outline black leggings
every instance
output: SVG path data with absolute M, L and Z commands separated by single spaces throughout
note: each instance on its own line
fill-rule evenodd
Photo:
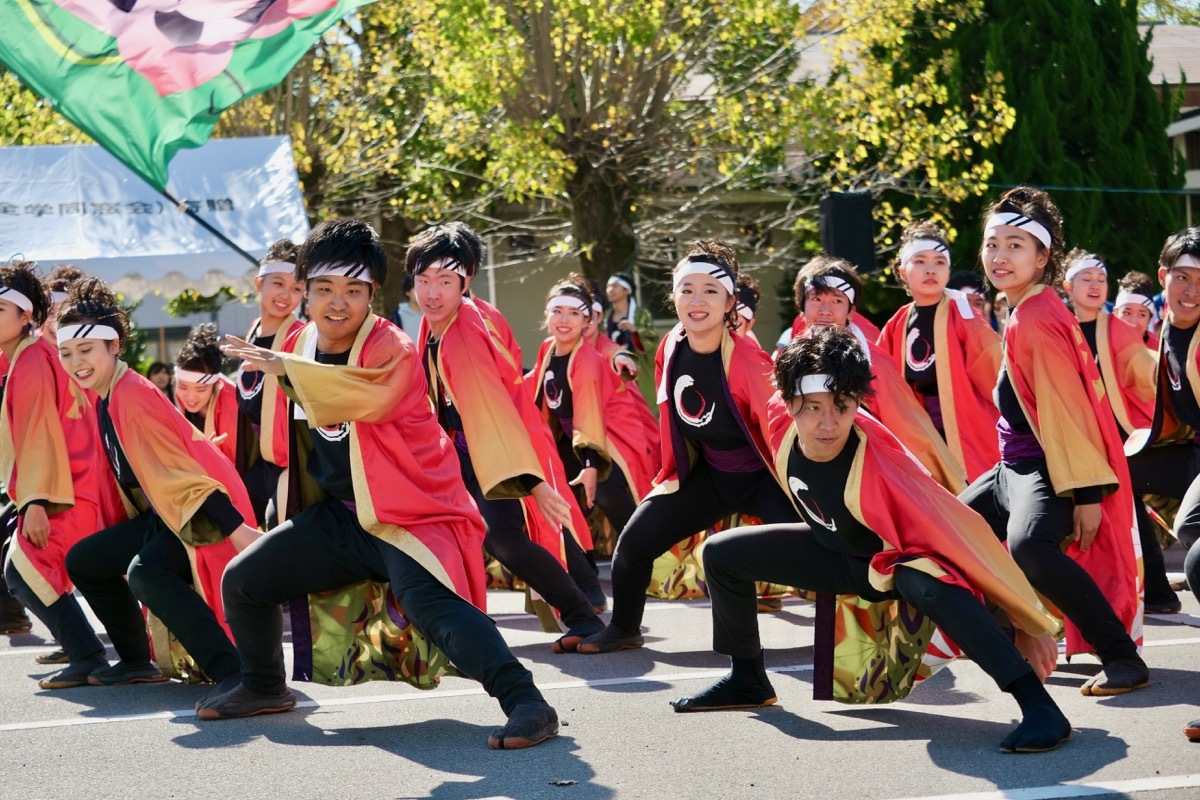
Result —
M 1192 592 L 1200 600 L 1200 448 L 1191 443 L 1150 447 L 1128 460 L 1134 492 L 1155 494 L 1182 500 L 1175 518 L 1173 533 L 1187 550 L 1184 568 Z M 1150 570 L 1147 566 L 1147 602 L 1151 602 Z M 1171 591 L 1170 599 L 1176 597 Z
M 1078 629 L 1104 663 L 1119 659 L 1136 657 L 1136 646 L 1104 595 L 1090 575 L 1061 548 L 1073 531 L 1074 504 L 1071 499 L 1057 496 L 1051 486 L 1045 459 L 1030 459 L 1011 465 L 999 464 L 978 478 L 960 496 L 961 500 L 983 516 L 999 539 L 1008 543 L 1010 553 L 1036 590 L 1051 601 Z
M 490 695 L 498 699 L 506 714 L 522 702 L 543 700 L 528 670 L 517 660 L 488 616 L 444 585 L 410 556 L 366 532 L 342 502 L 328 497 L 262 537 L 233 560 L 226 569 L 222 587 L 226 615 L 240 652 L 244 685 L 257 692 L 270 693 L 281 691 L 286 683 L 282 647 L 282 601 L 367 580 L 389 583 L 391 592 L 415 627 L 428 637 L 465 674 L 481 682 Z
M 869 601 L 904 599 L 929 617 L 1003 688 L 1032 670 L 995 619 L 978 599 L 966 589 L 947 584 L 921 571 L 901 566 L 895 569 L 895 591 L 884 594 L 874 589 L 868 579 L 869 559 L 837 552 L 821 545 L 805 523 L 792 523 L 734 529 L 710 540 L 703 548 L 703 564 L 712 602 L 715 651 L 737 658 L 754 658 L 760 651 L 755 581 L 767 581 L 823 593 L 858 595 Z
M 615 531 L 620 531 L 624 529 L 637 506 L 625 475 L 617 463 L 613 461 L 609 476 L 603 481 L 597 483 L 595 494 L 595 506 L 599 507 Z M 564 438 L 559 440 L 558 445 L 559 456 L 569 477 L 574 478 L 583 468 L 569 441 Z M 585 506 L 586 500 L 583 492 L 577 490 L 576 495 L 587 514 L 591 510 Z
M 752 514 L 768 524 L 795 520 L 797 515 L 791 503 L 771 473 L 764 469 L 751 473 L 720 473 L 701 459 L 676 492 L 649 496 L 639 505 L 618 539 L 612 561 L 613 606 L 612 625 L 631 634 L 640 628 L 646 601 L 646 590 L 652 574 L 654 561 L 678 542 L 735 513 Z
M 560 613 L 562 621 L 569 628 L 580 622 L 596 618 L 594 608 L 581 587 L 595 582 L 595 589 L 600 590 L 596 570 L 569 532 L 564 531 L 563 536 L 567 567 L 566 571 L 554 554 L 530 539 L 526 526 L 521 501 L 511 499 L 490 500 L 485 497 L 474 470 L 469 454 L 458 450 L 463 480 L 480 511 L 487 529 L 484 547 L 511 572 L 526 583 Z
M 68 574 L 104 626 L 120 659 L 129 662 L 150 661 L 150 650 L 139 600 L 161 619 L 211 680 L 219 681 L 238 672 L 239 662 L 236 649 L 217 620 L 213 611 L 193 588 L 191 566 L 185 546 L 156 514 L 149 512 L 84 538 L 70 549 L 65 559 Z

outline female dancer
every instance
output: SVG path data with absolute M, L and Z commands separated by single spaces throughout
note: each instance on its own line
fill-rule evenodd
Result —
M 868 600 L 904 599 L 933 620 L 1021 706 L 1023 720 L 999 745 L 1003 752 L 1041 752 L 1054 749 L 1069 738 L 1072 727 L 1042 686 L 1037 670 L 1048 671 L 1058 652 L 1049 636 L 1057 624 L 1040 610 L 1032 588 L 978 515 L 973 513 L 914 464 L 899 441 L 873 417 L 857 413 L 872 384 L 872 366 L 852 335 L 842 329 L 826 327 L 789 345 L 776 363 L 776 380 L 791 417 L 773 439 L 776 476 L 789 485 L 796 516 L 787 524 L 736 529 L 710 541 L 703 552 L 714 617 L 714 649 L 731 656 L 732 671 L 707 689 L 671 702 L 678 713 L 771 705 L 777 698 L 765 671 L 755 611 L 755 580 L 767 580 L 827 593 L 856 594 Z M 1031 667 L 981 601 L 979 594 L 1006 612 L 1035 663 Z
M 746 337 L 761 348 L 761 344 L 753 332 L 756 322 L 755 316 L 757 312 L 760 295 L 758 283 L 755 279 L 748 275 L 740 274 L 736 288 L 737 300 L 735 307 L 737 314 L 737 325 L 734 330 L 738 333 Z
M 219 681 L 239 672 L 237 652 L 224 629 L 220 590 L 221 577 L 228 560 L 257 537 L 248 498 L 232 463 L 207 439 L 195 437 L 194 429 L 155 386 L 120 361 L 119 354 L 129 334 L 127 319 L 107 285 L 92 277 L 74 284 L 59 314 L 57 338 L 60 362 L 80 388 L 98 392 L 97 414 L 101 447 L 133 518 L 107 528 L 80 541 L 66 555 L 67 572 L 105 628 L 120 659 L 118 663 L 92 672 L 87 681 L 95 686 L 161 681 L 167 678 L 153 665 L 139 599 L 178 639 L 209 680 Z
M 958 462 L 965 467 L 968 482 L 990 469 L 1000 457 L 994 430 L 998 415 L 991 397 L 1002 359 L 1001 338 L 977 312 L 963 293 L 945 289 L 952 272 L 948 239 L 940 228 L 928 222 L 910 224 L 902 235 L 900 253 L 894 269 L 914 301 L 900 309 L 883 327 L 878 344 L 902 371 Z
M 673 300 L 680 323 L 660 343 L 656 363 L 662 468 L 655 480 L 656 489 L 642 501 L 619 537 L 613 559 L 613 616 L 605 630 L 582 641 L 577 651 L 593 654 L 643 646 L 640 628 L 654 561 L 676 543 L 736 512 L 752 514 L 769 523 L 786 521 L 792 512 L 786 496 L 768 469 L 770 462 L 767 446 L 771 418 L 786 414 L 781 402 L 772 399 L 771 357 L 741 336 L 731 335 L 727 326 L 733 321 L 738 264 L 732 249 L 721 241 L 696 242 L 673 271 Z
M 570 492 L 549 431 L 524 384 L 519 364 L 498 338 L 490 315 L 465 295 L 482 259 L 483 244 L 478 234 L 460 222 L 431 227 L 414 238 L 406 254 L 406 267 L 413 276 L 424 318 L 418 343 L 428 375 L 429 391 L 441 424 L 456 444 L 464 480 L 487 524 L 486 550 L 558 611 L 568 632 L 555 643 L 555 650 L 573 649 L 573 643 L 603 627 L 595 610 L 606 602 L 596 572 L 583 551 L 591 548 L 590 532 L 573 496 L 565 499 L 559 492 Z
M 275 416 L 284 412 L 284 396 L 271 391 L 278 383 L 278 377 L 253 369 L 244 361 L 239 364 L 236 382 L 238 409 L 240 413 L 237 448 L 237 468 L 245 484 L 260 527 L 269 529 L 268 506 L 276 493 L 280 476 L 288 462 L 287 442 L 274 424 Z M 261 263 L 255 286 L 259 293 L 260 316 L 252 324 L 245 340 L 265 349 L 280 350 L 286 338 L 304 325 L 296 317 L 295 312 L 303 297 L 303 283 L 295 279 L 296 245 L 288 239 L 281 239 L 273 243 Z M 277 399 L 264 409 L 263 394 Z
M 579 476 L 571 483 L 582 487 L 587 509 L 598 504 L 615 530 L 623 530 L 638 503 L 650 490 L 654 476 L 653 453 L 659 446 L 656 438 L 646 439 L 637 404 L 643 401 L 607 366 L 597 350 L 585 344 L 582 331 L 592 315 L 592 299 L 581 276 L 573 275 L 550 290 L 546 308 L 546 325 L 551 335 L 540 348 L 536 365 L 530 376 L 535 380 L 535 400 L 554 432 L 559 455 L 568 473 Z
M 55 341 L 55 336 L 57 324 L 57 314 L 62 303 L 66 298 L 68 290 L 73 283 L 85 277 L 85 273 L 76 266 L 68 264 L 61 264 L 55 266 L 42 282 L 50 301 L 50 308 L 45 321 L 38 332 L 50 341 L 52 346 Z
M 1099 383 L 1099 373 L 1078 325 L 1050 287 L 1059 279 L 1062 254 L 1061 217 L 1047 193 L 1023 187 L 1007 191 L 989 210 L 984 226 L 982 261 L 990 282 L 1007 296 L 1011 310 L 1004 334 L 1005 357 L 996 392 L 999 410 L 1000 463 L 979 478 L 960 496 L 987 520 L 1037 590 L 1062 612 L 1067 622 L 1067 653 L 1095 651 L 1103 665 L 1102 671 L 1082 685 L 1084 695 L 1112 695 L 1146 687 L 1150 676 L 1132 635 L 1140 637 L 1140 610 L 1128 470 L 1116 425 Z
M 603 323 L 603 332 L 620 347 L 635 354 L 638 360 L 638 385 L 648 404 L 655 391 L 653 384 L 652 355 L 656 350 L 658 339 L 651 314 L 647 309 L 639 307 L 634 296 L 635 286 L 632 277 L 626 273 L 616 273 L 608 279 L 605 289 L 611 307 Z
M 1157 321 L 1154 300 L 1155 289 L 1151 277 L 1141 272 L 1131 271 L 1121 278 L 1118 285 L 1119 290 L 1112 311 L 1114 315 L 1137 328 L 1146 346 L 1157 352 L 1159 340 L 1151 328 Z
M 216 326 L 210 323 L 193 328 L 177 357 L 174 372 L 175 391 L 174 396 L 176 405 L 188 421 L 212 441 L 233 464 L 237 463 L 237 438 L 238 410 L 235 387 L 221 373 L 223 358 L 220 348 L 221 344 Z
M 1126 439 L 1135 429 L 1150 428 L 1153 413 L 1156 361 L 1135 329 L 1104 309 L 1108 288 L 1107 267 L 1096 255 L 1077 248 L 1067 255 L 1065 262 L 1066 271 L 1063 287 L 1084 337 L 1096 361 L 1122 440 Z M 1176 613 L 1180 608 L 1180 600 L 1170 586 L 1154 526 L 1139 492 L 1135 505 L 1135 515 L 1142 549 L 1145 595 L 1146 613 Z M 1135 462 L 1129 463 L 1135 486 L 1139 481 Z
M 30 262 L 16 262 L 0 268 L 0 349 L 11 362 L 10 379 L 0 417 L 0 472 L 19 516 L 10 559 L 5 569 L 7 582 L 15 596 L 46 625 L 63 649 L 66 668 L 38 683 L 45 690 L 85 685 L 91 672 L 106 665 L 103 648 L 72 592 L 73 587 L 64 563 L 71 546 L 104 526 L 104 512 L 111 513 L 121 505 L 101 463 L 95 412 L 84 392 L 73 384 L 58 362 L 56 346 L 34 332 L 42 325 L 51 303 Z

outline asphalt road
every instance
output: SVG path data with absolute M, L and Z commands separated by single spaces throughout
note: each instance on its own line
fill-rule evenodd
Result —
M 1200 604 L 1188 594 L 1181 616 L 1147 619 L 1145 656 L 1152 669 L 1152 686 L 1130 695 L 1101 699 L 1082 697 L 1077 687 L 1099 667 L 1092 661 L 1061 662 L 1048 687 L 1075 726 L 1073 740 L 1054 753 L 1026 756 L 1002 755 L 996 746 L 1016 722 L 1017 708 L 973 663 L 958 661 L 918 688 L 907 701 L 889 706 L 853 707 L 811 699 L 812 606 L 790 599 L 781 613 L 759 616 L 780 704 L 762 710 L 677 715 L 666 701 L 698 689 L 725 670 L 727 662 L 710 651 L 710 615 L 706 603 L 651 603 L 646 616 L 647 648 L 604 656 L 553 655 L 535 620 L 523 614 L 521 595 L 493 592 L 490 608 L 509 643 L 531 669 L 565 724 L 559 738 L 527 751 L 496 752 L 486 747 L 486 736 L 504 721 L 498 706 L 471 681 L 449 678 L 434 693 L 383 682 L 345 689 L 294 683 L 303 705 L 293 713 L 234 721 L 200 723 L 191 708 L 206 688 L 178 684 L 40 691 L 35 681 L 53 670 L 33 663 L 34 655 L 52 650 L 40 624 L 32 634 L 0 638 L 0 798 L 326 798 L 471 800 L 485 798 L 600 800 L 607 798 L 946 798 L 1035 800 L 1100 796 L 1166 800 L 1200 797 L 1200 744 L 1190 744 L 1181 733 L 1183 723 L 1200 715 Z M 1181 554 L 1168 552 L 1170 567 L 1178 571 Z

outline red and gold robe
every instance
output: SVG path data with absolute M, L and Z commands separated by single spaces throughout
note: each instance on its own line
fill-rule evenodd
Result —
M 934 320 L 934 352 L 936 356 L 937 390 L 946 442 L 957 463 L 964 466 L 968 483 L 992 468 L 1000 459 L 996 427 L 999 416 L 992 395 L 997 382 L 1002 358 L 1002 344 L 999 335 L 965 303 L 960 304 L 945 294 L 937 305 Z M 884 326 L 877 342 L 904 376 L 908 321 L 915 307 L 912 302 L 900 309 Z
M 179 412 L 156 386 L 118 360 L 111 385 L 107 389 L 110 417 L 120 446 L 141 488 L 126 498 L 129 514 L 156 513 L 185 546 L 192 566 L 194 589 L 202 596 L 227 632 L 220 587 L 223 570 L 236 553 L 232 542 L 215 531 L 198 529 L 193 519 L 212 492 L 225 493 L 250 527 L 256 527 L 255 516 L 244 486 L 232 462 Z
M 879 338 L 881 332 L 878 327 L 863 315 L 852 312 L 848 320 L 848 326 L 853 330 L 856 326 L 864 338 L 875 343 Z M 794 318 L 791 328 L 791 339 L 801 336 L 808 326 L 804 316 L 801 312 Z
M 250 447 L 257 447 L 260 458 L 281 467 L 286 467 L 288 462 L 287 427 L 274 424 L 286 413 L 286 396 L 278 390 L 278 377 L 271 374 L 261 374 L 262 387 L 261 391 L 264 399 L 269 395 L 275 399 L 272 403 L 263 403 L 258 436 L 253 436 L 253 428 L 243 434 L 237 463 L 243 468 L 255 462 L 253 454 L 245 451 Z M 280 351 L 286 339 L 305 325 L 293 314 L 289 314 L 280 325 L 273 338 L 269 350 Z M 253 342 L 261 320 L 254 321 L 247 334 L 247 341 Z
M 0 415 L 0 474 L 20 515 L 34 500 L 44 503 L 51 527 L 46 547 L 38 548 L 22 535 L 24 519 L 20 516 L 10 552 L 13 565 L 41 601 L 48 606 L 74 588 L 65 569 L 66 552 L 81 539 L 119 520 L 110 518 L 121 505 L 98 439 L 98 424 L 92 402 L 61 367 L 56 349 L 42 338 L 24 338 L 16 348 Z
M 1157 362 L 1152 352 L 1146 347 L 1136 327 L 1101 309 L 1096 326 L 1097 362 L 1114 415 L 1122 432 L 1127 436 L 1135 430 L 1149 427 L 1153 419 Z
M 495 336 L 492 322 L 471 299 L 465 298 L 441 338 L 430 374 L 439 375 L 448 397 L 461 418 L 471 460 L 482 491 L 490 499 L 521 499 L 530 539 L 548 550 L 565 565 L 561 527 L 545 518 L 540 508 L 523 486 L 520 477 L 528 474 L 549 484 L 571 507 L 572 523 L 569 529 L 584 550 L 592 549 L 590 530 L 569 486 L 550 430 L 534 403 L 519 362 L 515 361 L 510 350 Z M 426 346 L 432 336 L 427 320 L 422 320 L 419 337 L 423 359 L 428 357 Z M 439 381 L 431 381 L 429 388 L 435 407 L 444 401 L 436 395 Z
M 521 367 L 522 363 L 522 350 L 514 335 L 510 325 L 498 308 L 480 298 L 473 298 L 473 302 L 486 319 L 490 332 L 509 353 L 514 363 Z
M 598 465 L 598 479 L 602 481 L 607 475 L 609 464 L 622 470 L 636 504 L 649 492 L 656 473 L 655 462 L 659 447 L 656 437 L 645 439 L 645 420 L 640 411 L 645 408 L 641 395 L 618 377 L 605 363 L 598 351 L 580 341 L 569 355 L 567 376 L 572 395 L 573 417 L 572 447 L 578 453 L 584 449 L 592 449 L 605 464 Z M 554 413 L 544 402 L 543 379 L 556 341 L 550 337 L 539 348 L 537 365 L 531 375 L 534 379 L 535 399 L 552 431 L 560 429 Z
M 239 410 L 237 403 L 237 387 L 222 375 L 212 384 L 213 392 L 205 408 L 203 433 L 210 441 L 214 441 L 222 454 L 233 464 L 237 464 Z M 181 414 L 185 413 L 177 398 L 175 403 Z
M 1039 285 L 1023 297 L 1011 311 L 1005 330 L 1005 366 L 1022 409 L 1045 456 L 1053 490 L 1061 497 L 1072 497 L 1075 489 L 1100 485 L 1107 492 L 1101 504 L 1102 522 L 1091 548 L 1082 552 L 1075 541 L 1068 543 L 1065 551 L 1091 575 L 1132 637 L 1140 643 L 1142 633 L 1140 577 L 1136 550 L 1139 540 L 1133 516 L 1133 500 L 1126 458 L 1104 385 L 1090 349 L 1076 321 L 1051 289 Z M 1068 655 L 1093 650 L 1070 621 L 1066 620 Z M 1068 529 L 1062 533 L 1065 541 L 1071 533 Z
M 771 469 L 772 461 L 768 445 L 773 424 L 784 418 L 791 420 L 786 407 L 776 394 L 772 380 L 773 364 L 769 355 L 742 337 L 731 333 L 726 328 L 723 332 L 720 348 L 725 380 L 726 400 L 749 444 L 757 450 L 766 469 Z M 662 466 L 654 481 L 653 494 L 669 493 L 677 490 L 699 457 L 699 451 L 677 427 L 670 405 L 669 378 L 676 349 L 686 336 L 682 323 L 677 325 L 663 338 L 656 355 L 656 370 L 657 400 L 659 407 L 659 436 Z

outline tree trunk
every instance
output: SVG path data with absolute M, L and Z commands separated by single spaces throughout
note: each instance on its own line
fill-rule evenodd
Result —
M 638 198 L 632 187 L 615 170 L 597 169 L 585 160 L 576 161 L 576 170 L 566 188 L 571 204 L 572 229 L 580 255 L 580 262 L 584 275 L 603 284 L 612 273 L 632 271 L 637 253 L 637 240 L 633 225 L 633 206 Z
M 388 276 L 375 304 L 375 312 L 384 316 L 390 315 L 405 298 L 402 290 L 405 274 L 404 262 L 408 241 L 414 232 L 410 228 L 407 219 L 400 215 L 385 215 L 378 220 L 379 232 L 387 256 L 388 268 Z

